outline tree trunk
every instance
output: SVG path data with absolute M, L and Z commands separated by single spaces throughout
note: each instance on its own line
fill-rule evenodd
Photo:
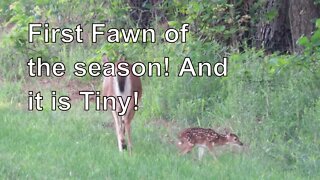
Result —
M 291 52 L 292 48 L 291 44 L 292 40 L 290 26 L 290 22 L 288 17 L 289 7 L 289 0 L 277 1 L 279 0 L 268 0 L 263 9 L 260 16 L 265 18 L 269 16 L 274 13 L 277 15 L 271 19 L 260 19 L 260 22 L 257 27 L 257 32 L 255 44 L 258 48 L 264 48 L 268 54 L 277 51 L 284 53 Z
M 315 28 L 315 20 L 320 17 L 320 8 L 314 4 L 314 0 L 291 0 L 290 3 L 289 14 L 291 30 L 293 50 L 296 52 L 300 52 L 303 50 L 302 47 L 297 45 L 297 40 L 303 35 L 310 37 Z
M 260 13 L 260 22 L 257 27 L 257 31 L 255 45 L 256 47 L 265 49 L 267 53 L 271 53 L 277 51 L 282 53 L 295 52 L 300 52 L 304 49 L 297 45 L 297 41 L 300 37 L 304 35 L 310 37 L 315 28 L 315 20 L 320 17 L 320 7 L 315 5 L 313 0 L 281 0 L 283 1 L 275 0 L 267 0 L 264 8 Z M 261 19 L 267 17 L 273 14 L 276 11 L 276 15 L 271 21 L 267 19 Z

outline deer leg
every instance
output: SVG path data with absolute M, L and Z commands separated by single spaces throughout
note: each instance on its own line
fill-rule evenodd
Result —
M 130 122 L 126 121 L 125 122 L 125 130 L 127 134 L 128 145 L 128 149 L 131 156 L 132 149 L 131 134 L 131 129 Z
M 215 142 L 207 142 L 206 145 L 207 149 L 208 147 L 209 152 L 214 158 L 216 161 L 217 159 L 213 151 L 213 148 L 215 144 L 213 143 Z
M 119 151 L 122 152 L 123 148 L 122 150 L 122 143 L 120 137 L 120 132 L 121 134 L 119 124 L 119 118 L 116 111 L 112 111 L 112 114 L 114 118 L 115 124 L 116 133 L 118 144 Z
M 119 116 L 120 132 L 120 138 L 122 145 L 122 149 L 126 150 L 127 148 L 127 146 L 125 140 L 125 131 L 124 118 L 123 116 Z
M 199 160 L 202 160 L 202 158 L 204 154 L 205 150 L 204 147 L 198 147 L 198 156 Z
M 190 152 L 191 150 L 191 148 L 187 148 L 183 149 L 180 153 L 180 155 L 184 155 Z
M 213 156 L 214 160 L 218 161 L 216 160 L 218 160 L 214 152 L 213 151 L 209 151 L 212 156 Z
M 129 110 L 129 112 L 127 112 L 127 113 L 124 117 L 124 121 L 125 131 L 127 135 L 128 147 L 128 149 L 131 156 L 132 151 L 132 147 L 131 134 L 131 120 L 133 119 L 135 112 L 134 110 Z
M 184 155 L 188 153 L 192 150 L 193 146 L 193 145 L 185 143 L 186 144 L 182 144 L 181 147 L 180 155 Z
M 217 158 L 213 150 L 213 146 L 215 145 L 211 145 L 207 147 L 209 147 L 208 150 L 209 148 L 209 153 L 212 155 L 215 160 L 217 160 Z

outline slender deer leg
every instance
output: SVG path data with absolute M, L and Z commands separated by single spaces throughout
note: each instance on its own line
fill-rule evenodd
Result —
M 125 125 L 125 132 L 127 133 L 128 147 L 130 155 L 131 155 L 132 151 L 132 147 L 131 134 L 131 120 L 133 119 L 135 112 L 134 110 L 129 110 L 127 115 L 123 116 L 125 117 L 124 121 Z
M 212 151 L 214 150 L 209 150 L 210 154 L 212 155 L 215 160 L 218 160 L 214 152 Z
M 205 150 L 204 147 L 199 147 L 198 150 L 198 156 L 199 160 L 202 160 L 202 158 L 204 154 Z
M 186 144 L 182 144 L 181 147 L 180 155 L 184 155 L 191 151 L 193 147 L 193 145 Z
M 190 152 L 192 150 L 188 148 L 185 149 L 180 152 L 180 155 L 184 155 Z
M 119 122 L 119 118 L 116 111 L 112 111 L 112 114 L 114 118 L 116 131 L 117 138 L 119 151 L 122 152 L 123 148 L 122 150 L 122 145 L 120 137 L 120 131 Z
M 216 156 L 216 155 L 213 150 L 213 145 L 210 149 L 209 147 L 209 152 L 213 157 L 215 160 L 218 160 Z
M 216 160 L 217 160 L 216 156 L 213 150 L 214 146 L 214 143 L 207 143 L 206 146 L 208 148 L 209 152 L 214 158 Z
M 124 116 L 119 116 L 120 132 L 120 138 L 122 145 L 122 149 L 127 149 L 127 146 L 125 140 L 125 127 L 124 120 Z
M 131 129 L 130 122 L 126 121 L 125 121 L 125 130 L 127 134 L 128 145 L 128 149 L 131 156 L 132 149 L 131 136 Z

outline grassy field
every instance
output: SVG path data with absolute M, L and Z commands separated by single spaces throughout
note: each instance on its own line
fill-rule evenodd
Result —
M 272 151 L 272 147 L 268 147 L 255 136 L 249 136 L 249 132 L 245 132 L 249 125 L 242 127 L 242 141 L 246 143 L 245 149 L 234 152 L 227 149 L 218 149 L 218 161 L 207 154 L 202 161 L 198 161 L 196 150 L 185 156 L 179 156 L 176 146 L 176 135 L 181 128 L 188 125 L 182 123 L 157 119 L 152 119 L 143 115 L 150 109 L 143 106 L 135 118 L 133 124 L 133 134 L 134 150 L 131 157 L 127 152 L 119 153 L 116 144 L 116 139 L 113 128 L 112 119 L 109 112 L 83 111 L 81 99 L 73 102 L 73 108 L 67 112 L 52 112 L 45 101 L 45 110 L 41 112 L 30 112 L 26 110 L 24 103 L 16 103 L 26 101 L 25 95 L 13 96 L 14 93 L 21 93 L 24 86 L 32 84 L 27 82 L 13 83 L 1 81 L 0 122 L 0 179 L 111 179 L 307 179 L 317 178 L 315 174 L 307 177 L 308 172 L 315 172 L 317 165 L 315 164 L 300 170 L 290 167 L 283 167 L 285 159 L 274 158 L 266 155 L 267 148 Z M 40 88 L 45 94 L 49 89 L 39 80 L 34 86 Z M 69 80 L 64 80 L 63 84 L 68 84 Z M 259 137 L 263 134 L 269 132 L 260 132 Z M 54 82 L 46 82 L 52 85 Z M 98 87 L 99 82 L 95 82 Z
M 304 178 L 291 171 L 283 171 L 276 162 L 272 162 L 267 158 L 262 156 L 254 146 L 244 153 L 233 153 L 229 151 L 220 155 L 217 161 L 208 155 L 201 161 L 196 160 L 196 152 L 186 156 L 179 156 L 176 147 L 171 141 L 175 132 L 171 132 L 164 126 L 144 120 L 137 116 L 133 125 L 134 151 L 132 157 L 125 153 L 118 153 L 114 132 L 106 123 L 113 120 L 104 112 L 84 112 L 80 106 L 69 112 L 52 112 L 48 111 L 38 112 L 28 112 L 16 104 L 1 101 L 0 110 L 0 145 L 0 175 L 1 179 L 76 179 L 80 178 L 85 179 L 89 178 L 102 179 L 249 179 L 275 179 L 282 178 L 291 179 Z

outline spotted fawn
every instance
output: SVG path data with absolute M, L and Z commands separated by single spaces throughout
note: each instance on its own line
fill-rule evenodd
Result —
M 236 144 L 242 146 L 243 144 L 239 139 L 237 135 L 228 132 L 224 135 L 216 132 L 212 129 L 208 129 L 204 128 L 195 127 L 193 128 L 188 128 L 180 132 L 179 137 L 178 147 L 180 148 L 180 154 L 183 155 L 191 151 L 194 147 L 198 147 L 199 149 L 199 159 L 201 159 L 204 153 L 204 148 L 208 149 L 211 154 L 216 158 L 212 151 L 214 146 L 220 146 L 228 144 Z

